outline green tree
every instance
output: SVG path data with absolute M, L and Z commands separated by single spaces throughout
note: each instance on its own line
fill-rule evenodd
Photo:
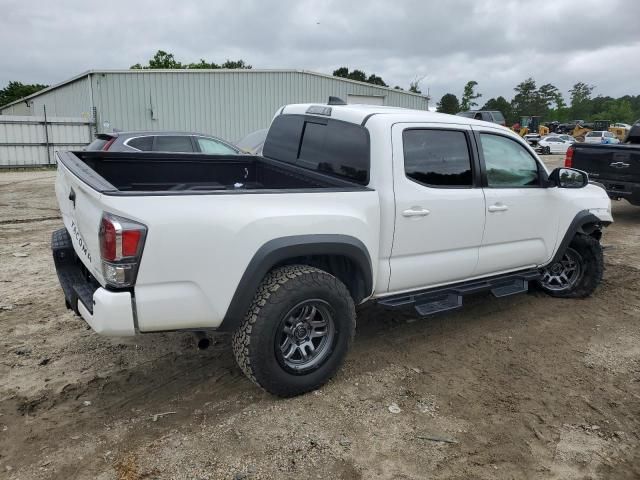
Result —
M 490 99 L 482 106 L 481 110 L 485 110 L 500 111 L 504 115 L 507 125 L 513 124 L 517 119 L 513 117 L 511 109 L 511 104 L 502 96 L 498 96 L 500 97 Z
M 540 105 L 539 96 L 535 80 L 530 77 L 516 86 L 513 91 L 517 92 L 511 102 L 511 109 L 514 120 L 517 121 L 521 116 L 528 115 L 536 115 Z
M 460 107 L 462 111 L 467 111 L 471 109 L 471 107 L 479 105 L 473 100 L 475 100 L 483 96 L 479 93 L 475 93 L 475 87 L 479 84 L 473 80 L 466 83 L 464 89 Z
M 442 97 L 437 105 L 437 111 L 442 113 L 453 114 L 460 112 L 460 104 L 458 99 L 456 95 L 452 93 L 447 93 Z
M 589 85 L 583 82 L 577 82 L 569 91 L 571 100 L 570 113 L 573 119 L 587 119 L 592 112 L 592 108 L 591 95 L 595 87 L 596 86 Z
M 26 84 L 16 81 L 10 81 L 6 87 L 0 91 L 0 106 L 8 104 L 14 101 L 33 94 L 43 89 L 48 87 L 48 85 L 38 84 Z
M 631 123 L 635 120 L 634 113 L 631 103 L 629 101 L 620 99 L 611 99 L 604 104 L 603 110 L 597 111 L 593 116 L 593 120 L 608 120 L 615 122 Z
M 149 60 L 147 65 L 141 65 L 139 62 L 129 68 L 134 69 L 222 69 L 250 69 L 253 67 L 241 59 L 237 60 L 231 60 L 227 59 L 223 64 L 219 65 L 213 62 L 208 62 L 203 59 L 196 63 L 184 64 L 176 60 L 173 54 L 159 49 L 154 56 Z
M 382 78 L 374 74 L 367 76 L 366 72 L 356 69 L 351 71 L 346 67 L 341 67 L 333 71 L 333 76 L 339 77 L 376 85 L 384 86 L 388 86 L 383 80 Z

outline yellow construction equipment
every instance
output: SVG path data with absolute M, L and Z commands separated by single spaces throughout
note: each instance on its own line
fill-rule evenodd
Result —
M 541 116 L 522 116 L 520 119 L 520 129 L 516 132 L 522 137 L 531 133 L 537 134 L 541 136 L 541 137 L 549 134 L 550 131 L 548 127 L 540 124 Z

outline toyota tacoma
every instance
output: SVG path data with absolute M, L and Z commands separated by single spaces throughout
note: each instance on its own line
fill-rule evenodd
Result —
M 115 336 L 144 335 L 162 331 L 231 332 L 234 355 L 242 371 L 258 385 L 276 396 L 294 396 L 320 387 L 340 368 L 355 335 L 356 306 L 371 300 L 388 309 L 411 309 L 421 317 L 461 307 L 464 296 L 486 291 L 500 297 L 527 291 L 530 282 L 556 297 L 586 297 L 595 290 L 603 274 L 602 231 L 612 220 L 609 197 L 601 187 L 589 183 L 585 172 L 563 167 L 549 173 L 530 146 L 511 131 L 495 124 L 457 116 L 389 107 L 346 105 L 334 98 L 327 104 L 300 104 L 281 107 L 272 121 L 261 156 L 86 151 L 58 153 L 56 192 L 65 227 L 53 233 L 51 249 L 67 305 L 100 334 Z

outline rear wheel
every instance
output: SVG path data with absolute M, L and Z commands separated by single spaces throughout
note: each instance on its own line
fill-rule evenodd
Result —
M 590 236 L 582 234 L 577 234 L 559 261 L 551 264 L 542 269 L 542 277 L 538 282 L 543 291 L 552 296 L 568 298 L 579 298 L 586 297 L 592 294 L 601 281 L 603 273 L 603 259 L 602 248 L 598 240 Z
M 246 375 L 264 390 L 279 396 L 288 397 L 304 393 L 317 388 L 330 379 L 340 367 L 352 342 L 355 330 L 355 309 L 353 301 L 345 285 L 332 275 L 316 268 L 304 265 L 292 265 L 275 269 L 266 276 L 256 294 L 243 323 L 233 336 L 233 348 L 237 363 Z

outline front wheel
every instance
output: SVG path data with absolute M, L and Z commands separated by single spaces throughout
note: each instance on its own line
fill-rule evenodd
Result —
M 237 363 L 246 375 L 259 386 L 270 393 L 284 397 L 294 396 L 317 388 L 325 383 L 334 375 L 341 365 L 351 344 L 355 331 L 355 310 L 354 303 L 345 285 L 329 273 L 307 265 L 292 265 L 274 269 L 265 277 L 256 294 L 243 323 L 233 336 L 233 350 Z
M 602 280 L 603 270 L 603 257 L 602 248 L 598 240 L 590 236 L 582 234 L 577 234 L 564 253 L 559 261 L 546 266 L 541 270 L 542 278 L 538 281 L 540 288 L 551 296 L 567 298 L 583 298 L 592 294 Z

